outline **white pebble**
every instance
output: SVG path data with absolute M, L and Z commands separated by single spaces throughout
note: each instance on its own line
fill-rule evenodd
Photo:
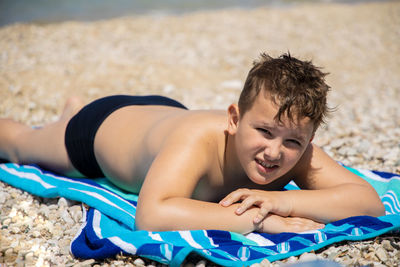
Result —
M 94 259 L 90 259 L 88 260 L 87 260 L 80 262 L 74 266 L 78 267 L 87 267 L 92 266 L 92 265 L 95 261 Z
M 26 264 L 33 264 L 35 259 L 34 254 L 31 250 L 30 252 L 29 252 L 26 254 L 25 254 L 24 258 L 26 262 Z
M 206 262 L 203 260 L 199 261 L 196 265 L 196 267 L 206 267 Z
M 261 265 L 264 267 L 270 267 L 271 265 L 270 261 L 266 259 L 265 259 L 261 261 Z
M 2 223 L 2 225 L 7 226 L 9 226 L 11 222 L 11 219 L 10 218 L 6 218 Z
M 72 218 L 76 223 L 80 223 L 82 218 L 82 210 L 81 206 L 75 205 L 69 208 L 69 212 Z
M 35 232 L 34 230 L 31 234 L 32 237 L 37 238 L 41 236 L 40 232 L 35 230 Z
M 0 193 L 0 204 L 4 204 L 6 202 L 6 198 L 7 198 L 5 193 L 1 190 Z
M 39 210 L 39 214 L 41 214 L 46 218 L 48 218 L 50 211 L 49 207 L 46 205 L 41 205 L 40 209 Z
M 300 256 L 299 261 L 303 262 L 308 261 L 316 260 L 317 258 L 317 256 L 313 253 L 306 253 L 308 252 L 304 253 Z
M 387 253 L 383 248 L 379 247 L 376 251 L 375 253 L 378 258 L 383 262 L 386 262 L 388 258 Z
M 139 266 L 145 266 L 145 262 L 140 258 L 138 258 L 134 260 L 133 263 L 134 265 Z
M 60 213 L 62 219 L 63 219 L 68 226 L 72 226 L 74 224 L 74 220 L 71 217 L 67 210 L 65 210 L 61 211 L 61 215 Z
M 382 243 L 382 247 L 387 251 L 393 251 L 394 249 L 389 240 L 383 240 Z
M 58 205 L 60 208 L 63 207 L 68 207 L 68 203 L 66 199 L 64 197 L 60 197 L 58 201 Z

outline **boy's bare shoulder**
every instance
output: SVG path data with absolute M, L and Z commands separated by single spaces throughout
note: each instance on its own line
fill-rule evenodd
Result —
M 225 114 L 218 111 L 199 111 L 197 112 L 191 112 L 181 118 L 180 120 L 176 121 L 172 131 L 168 135 L 165 140 L 164 145 L 160 148 L 161 153 L 163 149 L 178 148 L 178 147 L 184 151 L 191 151 L 196 152 L 190 157 L 196 157 L 205 156 L 213 160 L 213 156 L 217 156 L 218 149 L 225 145 L 224 140 L 224 133 L 227 123 Z
M 179 197 L 190 197 L 197 183 L 203 178 L 217 177 L 220 171 L 218 159 L 223 156 L 224 135 L 222 123 L 224 120 L 222 115 L 211 113 L 194 112 L 189 114 L 177 121 L 175 126 L 163 143 L 148 172 L 140 194 L 150 192 L 158 198 Z

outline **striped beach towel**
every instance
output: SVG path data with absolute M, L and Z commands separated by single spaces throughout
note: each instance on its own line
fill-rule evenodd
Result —
M 139 231 L 135 230 L 135 215 L 137 200 L 137 195 L 126 193 L 115 187 L 104 178 L 94 179 L 73 179 L 57 175 L 34 166 L 7 163 L 0 165 L 0 180 L 35 195 L 48 198 L 62 197 L 86 203 L 90 208 L 84 211 L 84 222 L 71 245 L 71 252 L 76 257 L 84 259 L 101 259 L 113 257 L 120 253 L 135 255 L 173 266 L 180 266 L 190 253 L 194 253 L 220 265 L 227 266 L 237 266 L 250 265 L 261 261 L 265 258 L 272 262 L 321 248 L 336 242 L 347 240 L 365 240 L 386 233 L 400 231 L 400 176 L 395 174 L 350 168 L 346 168 L 365 179 L 375 188 L 385 205 L 386 215 L 378 218 L 363 216 L 352 217 L 328 224 L 324 229 L 299 233 L 266 234 L 254 232 L 246 235 L 231 232 L 216 230 L 179 231 L 159 232 Z M 292 183 L 287 186 L 288 191 L 298 188 Z

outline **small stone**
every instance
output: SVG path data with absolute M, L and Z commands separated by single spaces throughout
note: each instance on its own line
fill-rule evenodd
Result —
M 8 248 L 4 253 L 4 258 L 5 262 L 14 262 L 17 257 L 17 254 L 14 252 L 13 248 Z
M 12 234 L 16 234 L 20 233 L 20 229 L 18 227 L 14 226 L 13 226 L 9 228 L 10 233 Z
M 353 259 L 348 258 L 348 259 L 342 261 L 343 265 L 346 266 L 354 266 L 355 262 L 355 260 Z
M 306 253 L 308 252 L 304 253 L 300 256 L 299 261 L 303 262 L 305 261 L 309 261 L 316 260 L 317 258 L 317 256 L 313 253 Z
M 374 261 L 378 261 L 378 259 L 375 254 L 374 252 L 369 252 L 369 253 L 365 255 L 365 257 L 367 260 Z
M 69 212 L 72 218 L 76 223 L 80 223 L 82 218 L 82 208 L 80 206 L 76 205 L 73 206 L 69 208 Z
M 35 230 L 31 233 L 31 235 L 32 237 L 37 238 L 41 236 L 41 233 L 39 231 Z
M 140 258 L 138 258 L 134 260 L 133 264 L 137 266 L 145 266 L 145 262 Z
M 199 261 L 196 265 L 196 267 L 206 267 L 206 262 L 203 260 Z
M 392 246 L 390 241 L 388 240 L 383 240 L 381 244 L 382 246 L 385 250 L 391 252 L 389 251 L 394 251 L 394 248 Z
M 1 192 L 0 197 L 0 204 L 4 204 L 6 201 L 6 194 L 3 192 Z
M 9 226 L 11 222 L 11 219 L 10 218 L 6 218 L 2 223 L 3 226 Z
M 388 258 L 387 253 L 382 247 L 379 247 L 376 251 L 375 253 L 376 255 L 379 259 L 380 260 L 383 262 L 386 262 Z
M 253 264 L 249 267 L 261 267 L 263 266 L 259 263 L 254 263 L 256 264 Z
M 266 267 L 270 267 L 271 265 L 270 261 L 266 259 L 265 259 L 261 261 L 261 266 Z
M 39 210 L 39 214 L 40 214 L 46 218 L 48 218 L 50 211 L 49 207 L 46 205 L 41 205 L 40 209 Z
M 95 261 L 94 259 L 91 259 L 87 260 L 80 262 L 74 266 L 78 267 L 91 267 L 92 265 Z
M 58 206 L 60 207 L 64 207 L 64 208 L 68 207 L 68 203 L 66 199 L 64 197 L 60 197 L 58 201 Z
M 329 145 L 334 148 L 338 148 L 341 147 L 345 144 L 345 140 L 343 139 L 333 139 L 335 140 L 331 141 Z
M 12 198 L 16 199 L 17 198 L 19 197 L 17 196 L 21 195 L 17 192 L 13 190 L 10 194 Z
M 54 204 L 52 204 L 48 206 L 49 210 L 58 210 L 59 208 L 59 206 Z
M 26 264 L 33 264 L 35 259 L 34 254 L 31 250 L 29 253 L 28 251 L 27 255 L 26 253 L 24 257 Z
M 62 212 L 61 210 L 61 216 L 60 216 L 65 222 L 68 226 L 72 226 L 74 224 L 74 220 L 71 217 L 67 210 L 63 210 Z

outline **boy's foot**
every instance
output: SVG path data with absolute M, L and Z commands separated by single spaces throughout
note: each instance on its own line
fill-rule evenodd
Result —
M 13 145 L 16 139 L 18 139 L 18 135 L 22 132 L 26 130 L 31 129 L 30 127 L 18 122 L 11 119 L 6 118 L 4 119 L 0 119 L 0 157 L 1 163 L 13 161 L 15 159 L 15 148 Z
M 73 96 L 68 99 L 65 104 L 62 115 L 61 114 L 60 120 L 64 119 L 68 119 L 68 120 L 78 112 L 83 106 L 83 104 L 80 98 L 75 96 Z

